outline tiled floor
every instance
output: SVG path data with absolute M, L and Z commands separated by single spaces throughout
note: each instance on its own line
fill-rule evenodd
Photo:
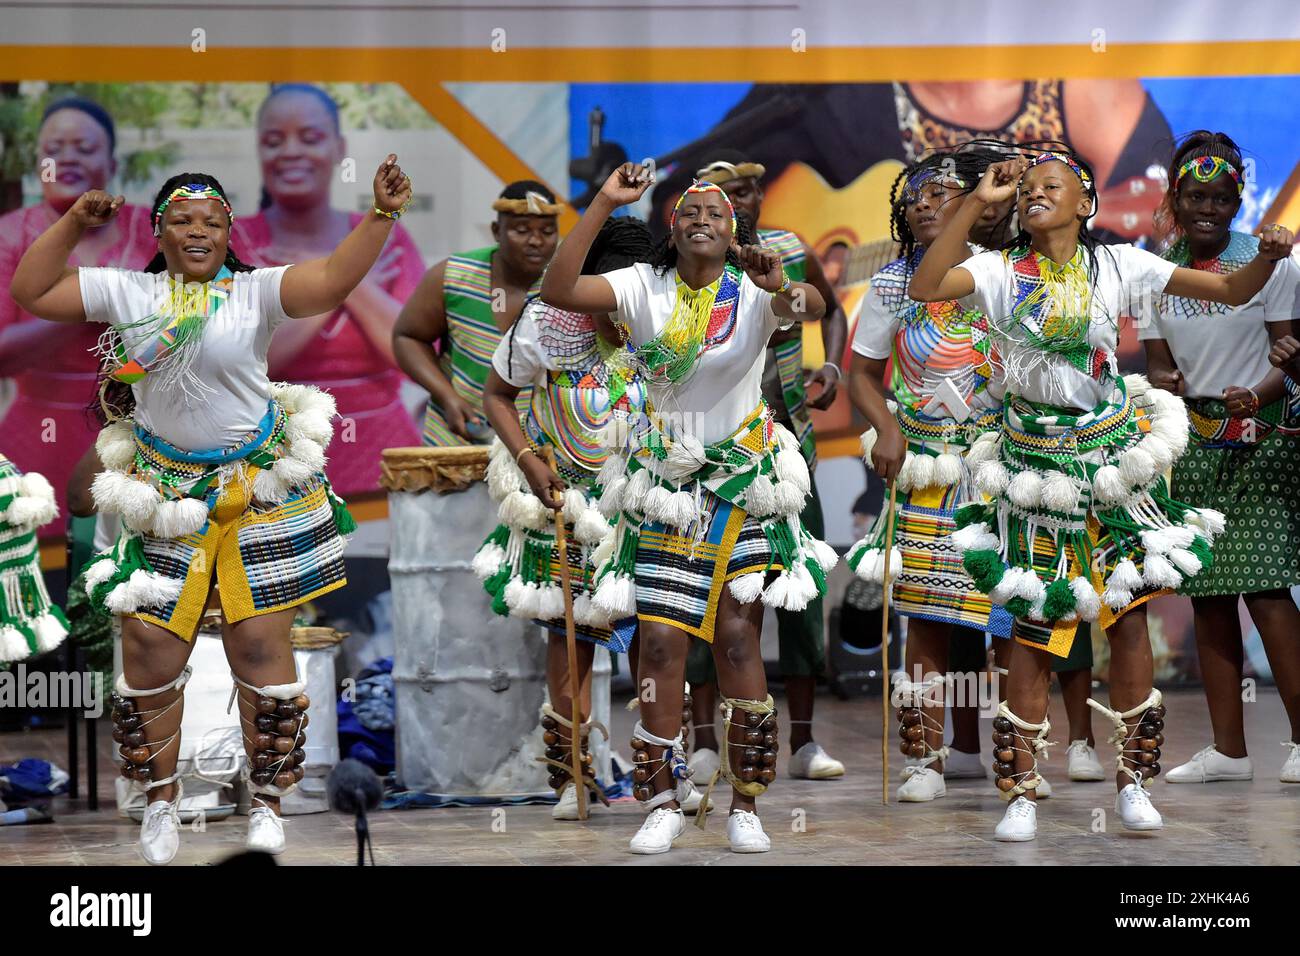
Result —
M 551 822 L 549 807 L 388 811 L 371 818 L 376 861 L 381 864 L 554 864 L 701 865 L 894 864 L 914 861 L 945 864 L 1295 865 L 1300 862 L 1300 785 L 1280 785 L 1276 774 L 1286 753 L 1277 743 L 1290 735 L 1276 693 L 1268 688 L 1248 709 L 1249 744 L 1257 769 L 1253 783 L 1180 786 L 1157 781 L 1153 798 L 1165 816 L 1166 828 L 1157 834 L 1126 833 L 1114 822 L 1112 785 L 1069 783 L 1060 752 L 1045 768 L 1056 794 L 1040 807 L 1039 838 L 1032 844 L 997 844 L 991 834 L 1003 806 L 990 784 L 979 781 L 952 781 L 947 797 L 926 805 L 897 805 L 881 805 L 879 700 L 843 702 L 825 695 L 818 700 L 818 739 L 849 766 L 849 773 L 838 781 L 812 782 L 780 778 L 759 806 L 774 847 L 769 854 L 744 856 L 729 853 L 720 815 L 703 832 L 692 826 L 669 855 L 636 857 L 625 849 L 643 816 L 632 801 L 596 811 L 588 824 Z M 54 825 L 0 828 L 0 866 L 14 863 L 136 865 L 136 825 L 115 815 L 110 776 L 100 779 L 102 810 L 90 814 L 82 801 L 57 800 Z M 354 855 L 350 821 L 332 814 L 290 817 L 284 864 L 348 864 Z M 1173 767 L 1209 741 L 1208 720 L 1199 690 L 1167 694 L 1169 709 L 1165 767 Z M 208 865 L 242 848 L 243 817 L 210 824 L 204 833 L 185 832 L 176 865 Z M 26 755 L 66 761 L 63 731 L 0 735 L 0 764 Z M 616 706 L 614 734 L 625 752 L 632 716 Z M 1062 715 L 1059 699 L 1052 712 Z M 891 754 L 892 768 L 902 761 Z

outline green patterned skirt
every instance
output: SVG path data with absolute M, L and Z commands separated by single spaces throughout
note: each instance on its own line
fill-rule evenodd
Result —
M 1193 441 L 1173 470 L 1173 497 L 1197 507 L 1214 508 L 1226 515 L 1226 530 L 1215 539 L 1215 563 L 1185 581 L 1178 593 L 1191 597 L 1227 596 L 1287 588 L 1300 584 L 1300 437 L 1275 432 L 1256 444 L 1230 448 L 1208 448 Z M 1197 408 L 1218 418 L 1225 415 L 1222 402 L 1206 400 L 1196 402 Z

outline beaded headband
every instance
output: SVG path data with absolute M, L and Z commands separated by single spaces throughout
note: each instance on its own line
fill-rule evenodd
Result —
M 227 213 L 231 224 L 235 221 L 235 216 L 226 198 L 213 186 L 203 183 L 190 183 L 176 188 L 164 199 L 160 203 L 154 212 L 153 221 L 154 236 L 159 236 L 161 232 L 161 221 L 166 209 L 171 202 L 178 200 L 218 199 Z
M 492 203 L 492 209 L 497 212 L 518 215 L 549 216 L 558 215 L 562 209 L 562 205 L 549 200 L 543 195 L 534 191 L 527 191 L 525 198 L 519 199 L 499 198 Z
M 751 162 L 744 162 L 736 164 L 723 161 L 716 161 L 696 171 L 696 177 L 698 181 L 720 184 L 751 177 L 757 179 L 761 178 L 767 170 L 762 164 Z
M 1039 154 L 1032 159 L 1026 168 L 1026 174 L 1029 169 L 1048 161 L 1058 161 L 1067 165 L 1077 176 L 1086 190 L 1092 190 L 1092 179 L 1071 156 L 1065 153 L 1059 152 L 1045 152 Z
M 735 210 L 725 191 L 718 185 L 712 182 L 696 180 L 693 184 L 684 191 L 675 204 L 670 220 L 670 232 L 674 229 L 679 209 L 688 195 L 715 192 L 721 195 L 731 215 L 732 234 L 736 234 L 737 224 Z
M 920 170 L 907 180 L 902 191 L 902 198 L 904 202 L 909 204 L 914 203 L 919 199 L 921 189 L 928 183 L 934 182 L 960 189 L 968 188 L 967 182 L 950 170 L 929 167 Z
M 1235 182 L 1238 194 L 1242 194 L 1244 187 L 1241 175 L 1231 163 L 1221 156 L 1200 155 L 1191 158 L 1180 166 L 1175 182 L 1179 182 L 1189 171 L 1198 182 L 1208 183 L 1224 173 L 1228 174 Z

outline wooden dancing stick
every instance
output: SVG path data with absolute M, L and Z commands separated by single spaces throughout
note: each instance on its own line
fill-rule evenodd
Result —
M 560 562 L 561 583 L 564 599 L 568 680 L 571 698 L 571 765 L 578 806 L 578 819 L 584 821 L 589 817 L 586 787 L 581 760 L 580 734 L 581 730 L 580 707 L 580 681 L 578 677 L 575 624 L 566 528 L 563 508 L 554 512 L 556 541 Z M 544 460 L 551 470 L 555 471 L 554 450 L 549 444 L 543 447 Z
M 882 805 L 888 805 L 889 777 L 890 680 L 888 647 L 889 631 L 889 610 L 891 590 L 890 571 L 890 557 L 893 547 L 897 489 L 896 482 L 890 482 L 886 521 L 885 547 L 883 552 L 881 650 L 882 682 L 883 689 L 882 702 Z

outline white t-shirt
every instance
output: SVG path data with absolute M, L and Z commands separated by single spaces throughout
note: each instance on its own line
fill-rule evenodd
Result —
M 1247 303 L 1237 307 L 1167 295 L 1159 296 L 1154 314 L 1139 326 L 1138 336 L 1140 340 L 1165 339 L 1186 384 L 1186 396 L 1199 398 L 1219 398 L 1228 386 L 1252 387 L 1273 369 L 1268 359 L 1271 343 L 1267 323 L 1285 322 L 1300 316 L 1297 294 L 1300 289 L 1300 265 L 1294 257 L 1278 262 L 1263 289 Z M 1254 257 L 1259 238 L 1234 233 L 1221 261 L 1233 272 Z
M 706 445 L 720 441 L 733 434 L 762 400 L 761 386 L 768 340 L 775 331 L 792 323 L 775 315 L 772 296 L 759 288 L 742 272 L 736 310 L 737 320 L 730 338 L 705 352 L 685 379 L 669 385 L 648 383 L 648 403 L 671 435 L 692 434 Z M 676 300 L 676 269 L 658 276 L 650 264 L 640 263 L 602 275 L 613 289 L 618 305 L 615 315 L 629 330 L 632 344 L 639 347 L 658 335 L 671 317 Z
M 493 368 L 504 381 L 516 388 L 524 388 L 530 385 L 545 387 L 547 372 L 558 368 L 552 357 L 538 343 L 538 328 L 531 313 L 532 307 L 531 303 L 523 311 L 510 330 L 503 335 L 497 345 L 492 357 Z
M 955 266 L 971 273 L 975 283 L 975 291 L 960 301 L 985 313 L 994 330 L 1009 392 L 1035 402 L 1080 410 L 1091 410 L 1111 395 L 1113 389 L 1058 355 L 1024 344 L 1011 314 L 1016 300 L 1016 280 L 1012 265 L 1002 252 L 990 251 L 976 255 Z M 1119 374 L 1115 353 L 1118 346 L 1119 323 L 1123 318 L 1146 313 L 1142 301 L 1150 302 L 1163 291 L 1176 265 L 1128 243 L 1096 247 L 1096 274 L 1091 283 L 1088 343 L 1100 352 L 1104 363 L 1115 377 Z
M 289 265 L 235 273 L 229 298 L 207 321 L 192 370 L 210 391 L 197 398 L 157 390 L 151 375 L 132 385 L 136 403 L 135 419 L 140 425 L 181 450 L 198 451 L 229 447 L 243 440 L 262 423 L 271 395 L 267 369 L 267 351 L 274 329 L 289 319 L 279 298 L 282 278 Z M 118 268 L 82 267 L 77 272 L 87 320 L 117 326 L 137 321 L 157 311 L 169 293 L 168 276 Z M 128 352 L 139 343 L 127 340 Z

